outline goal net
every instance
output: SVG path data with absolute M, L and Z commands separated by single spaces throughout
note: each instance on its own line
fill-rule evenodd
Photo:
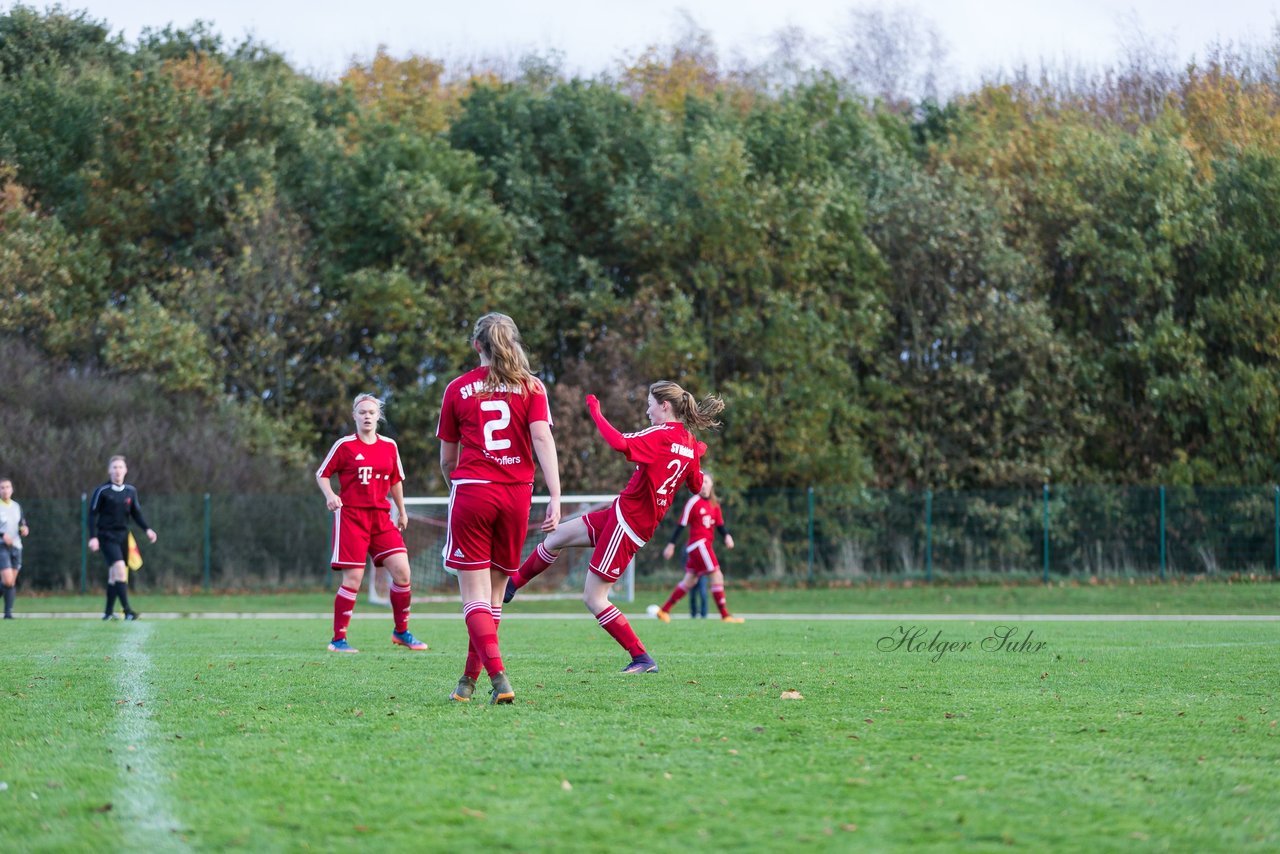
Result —
M 411 569 L 411 584 L 415 602 L 452 601 L 458 596 L 457 579 L 443 569 L 442 554 L 446 536 L 448 497 L 405 497 L 410 522 L 403 532 Z M 521 600 L 554 599 L 575 599 L 581 596 L 591 550 L 587 548 L 567 548 L 562 551 L 557 561 L 542 574 L 520 596 Z M 608 506 L 616 495 L 578 495 L 561 496 L 561 521 Z M 545 537 L 539 529 L 545 516 L 546 496 L 534 496 L 530 514 L 527 536 L 522 557 L 527 557 Z M 389 606 L 390 574 L 382 567 L 368 573 L 368 599 L 371 603 Z M 612 588 L 611 597 L 634 601 L 634 560 Z

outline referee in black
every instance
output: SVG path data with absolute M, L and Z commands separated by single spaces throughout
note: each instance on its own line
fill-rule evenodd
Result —
M 103 620 L 114 620 L 115 601 L 118 597 L 127 620 L 137 620 L 140 615 L 130 608 L 128 597 L 128 571 L 126 561 L 128 530 L 128 521 L 130 517 L 144 530 L 149 542 L 156 543 L 157 535 L 147 523 L 142 513 L 136 488 L 124 482 L 128 470 L 124 456 L 112 456 L 108 465 L 109 480 L 95 489 L 89 505 L 89 528 L 96 534 L 88 540 L 88 548 L 92 551 L 101 550 L 107 565 L 109 574 Z

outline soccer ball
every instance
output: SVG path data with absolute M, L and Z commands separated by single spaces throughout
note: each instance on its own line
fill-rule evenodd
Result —
M 655 604 L 649 604 L 646 609 L 646 613 L 651 617 L 656 617 L 659 610 L 659 606 Z

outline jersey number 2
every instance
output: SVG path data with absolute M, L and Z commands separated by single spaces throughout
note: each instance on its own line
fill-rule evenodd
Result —
M 494 434 L 510 425 L 511 418 L 509 406 L 505 401 L 499 400 L 481 401 L 479 406 L 482 412 L 498 412 L 498 417 L 485 422 L 483 429 L 486 449 L 492 451 L 504 450 L 510 448 L 512 444 L 511 440 L 502 438 L 495 438 Z
M 673 491 L 676 487 L 689 464 L 678 460 L 674 459 L 670 460 L 667 467 L 675 470 L 673 474 L 665 480 L 661 486 L 656 490 L 658 494 L 666 495 Z

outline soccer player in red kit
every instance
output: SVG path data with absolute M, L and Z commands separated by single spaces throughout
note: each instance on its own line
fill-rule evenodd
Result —
M 637 552 L 650 539 L 684 483 L 695 493 L 703 486 L 700 459 L 706 447 L 690 431 L 718 427 L 715 416 L 724 409 L 724 401 L 711 395 L 699 403 L 675 382 L 660 381 L 650 385 L 646 413 L 653 427 L 635 433 L 621 434 L 603 415 L 595 395 L 587 395 L 586 403 L 599 432 L 610 446 L 637 464 L 629 483 L 609 507 L 569 520 L 540 544 L 508 583 L 506 600 L 555 561 L 561 548 L 594 545 L 582 599 L 601 626 L 633 657 L 623 673 L 657 672 L 657 665 L 639 640 L 626 617 L 609 602 L 608 592 Z
M 500 654 L 498 635 L 506 578 L 518 569 L 529 525 L 536 455 L 549 493 L 548 506 L 541 530 L 553 533 L 560 519 L 560 482 L 548 399 L 544 385 L 532 374 L 516 325 L 509 316 L 495 312 L 484 315 L 475 324 L 471 341 L 481 365 L 455 379 L 446 387 L 436 434 L 441 441 L 440 465 L 450 489 L 446 542 L 443 552 L 444 567 L 457 575 L 470 644 L 463 674 L 451 696 L 454 701 L 470 702 L 482 668 L 488 672 L 492 688 L 490 703 L 512 703 L 515 697 Z
M 331 652 L 358 653 L 347 641 L 347 632 L 368 557 L 372 556 L 375 567 L 385 566 L 391 574 L 390 598 L 394 623 L 392 643 L 413 650 L 427 650 L 427 644 L 415 638 L 408 628 L 411 596 L 409 560 L 401 532 L 408 523 L 403 497 L 404 472 L 396 442 L 377 433 L 378 424 L 383 418 L 383 401 L 368 393 L 357 395 L 352 406 L 357 432 L 341 438 L 333 445 L 316 473 L 316 480 L 326 500 L 326 506 L 333 514 L 331 569 L 342 573 L 342 581 L 335 598 L 333 638 L 327 647 Z M 391 521 L 389 495 L 394 500 L 398 516 L 395 522 Z M 337 474 L 341 492 L 334 493 L 329 479 Z
M 719 531 L 727 548 L 732 550 L 734 542 L 725 525 L 721 506 L 715 494 L 713 477 L 705 473 L 701 490 L 687 501 L 670 541 L 663 550 L 663 558 L 669 560 L 674 554 L 676 541 L 684 527 L 689 529 L 685 575 L 656 614 L 657 618 L 665 623 L 670 621 L 670 611 L 697 583 L 697 578 L 709 575 L 712 596 L 720 612 L 722 621 L 732 623 L 743 623 L 742 618 L 732 616 L 728 611 L 724 591 L 724 580 L 713 547 L 714 533 Z

